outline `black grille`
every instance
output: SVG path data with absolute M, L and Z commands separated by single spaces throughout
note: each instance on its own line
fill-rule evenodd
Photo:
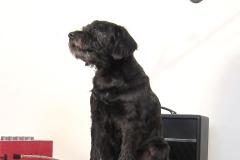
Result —
M 195 142 L 175 142 L 169 141 L 168 143 L 170 146 L 170 160 L 196 160 L 197 154 L 196 156 L 197 150 L 196 152 L 197 148 L 197 143 Z

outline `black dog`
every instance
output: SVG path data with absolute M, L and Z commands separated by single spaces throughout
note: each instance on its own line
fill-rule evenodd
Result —
M 91 135 L 92 139 L 91 152 L 91 160 L 169 160 L 169 147 L 162 136 L 161 108 L 160 103 L 156 95 L 151 90 L 148 77 L 144 72 L 142 68 L 137 62 L 132 53 L 137 49 L 137 44 L 124 27 L 105 21 L 95 21 L 83 28 L 82 31 L 77 31 L 69 33 L 69 46 L 70 50 L 75 57 L 84 61 L 88 65 L 96 67 L 96 72 L 93 81 L 93 86 L 91 98 L 91 114 L 92 122 Z

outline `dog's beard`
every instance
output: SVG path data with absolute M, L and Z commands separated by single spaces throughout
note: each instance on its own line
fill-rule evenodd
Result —
M 73 39 L 69 41 L 69 47 L 71 51 L 71 52 L 76 51 L 87 51 L 89 47 L 88 48 L 89 45 L 81 39 Z
M 84 55 L 80 54 L 82 55 L 79 55 L 79 58 L 84 61 L 86 66 L 94 67 L 95 65 L 95 60 L 91 54 L 87 52 L 88 53 L 84 53 Z
M 70 42 L 69 43 L 69 47 L 71 52 L 76 59 L 80 59 L 85 62 L 86 67 L 87 66 L 94 67 L 95 62 L 96 64 L 97 58 L 91 51 L 87 49 L 83 49 L 79 46 L 75 45 L 77 44 L 81 44 L 82 43 Z

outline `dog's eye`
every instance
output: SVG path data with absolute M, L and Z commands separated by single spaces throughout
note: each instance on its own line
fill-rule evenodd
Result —
M 94 31 L 98 31 L 99 29 L 99 27 L 98 26 L 94 26 L 93 29 Z
M 95 25 L 93 28 L 94 31 L 101 32 L 103 31 L 103 26 L 99 25 Z

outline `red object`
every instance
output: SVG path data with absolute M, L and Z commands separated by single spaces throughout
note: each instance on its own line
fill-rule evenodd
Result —
M 35 155 L 40 155 L 45 156 L 52 157 L 53 143 L 52 141 L 33 140 L 29 140 L 31 141 L 0 141 L 0 157 L 6 157 L 7 155 L 7 159 L 2 158 L 2 160 L 16 160 L 12 158 L 14 154 L 18 154 Z M 34 158 L 28 158 L 25 160 L 38 160 L 40 159 Z

